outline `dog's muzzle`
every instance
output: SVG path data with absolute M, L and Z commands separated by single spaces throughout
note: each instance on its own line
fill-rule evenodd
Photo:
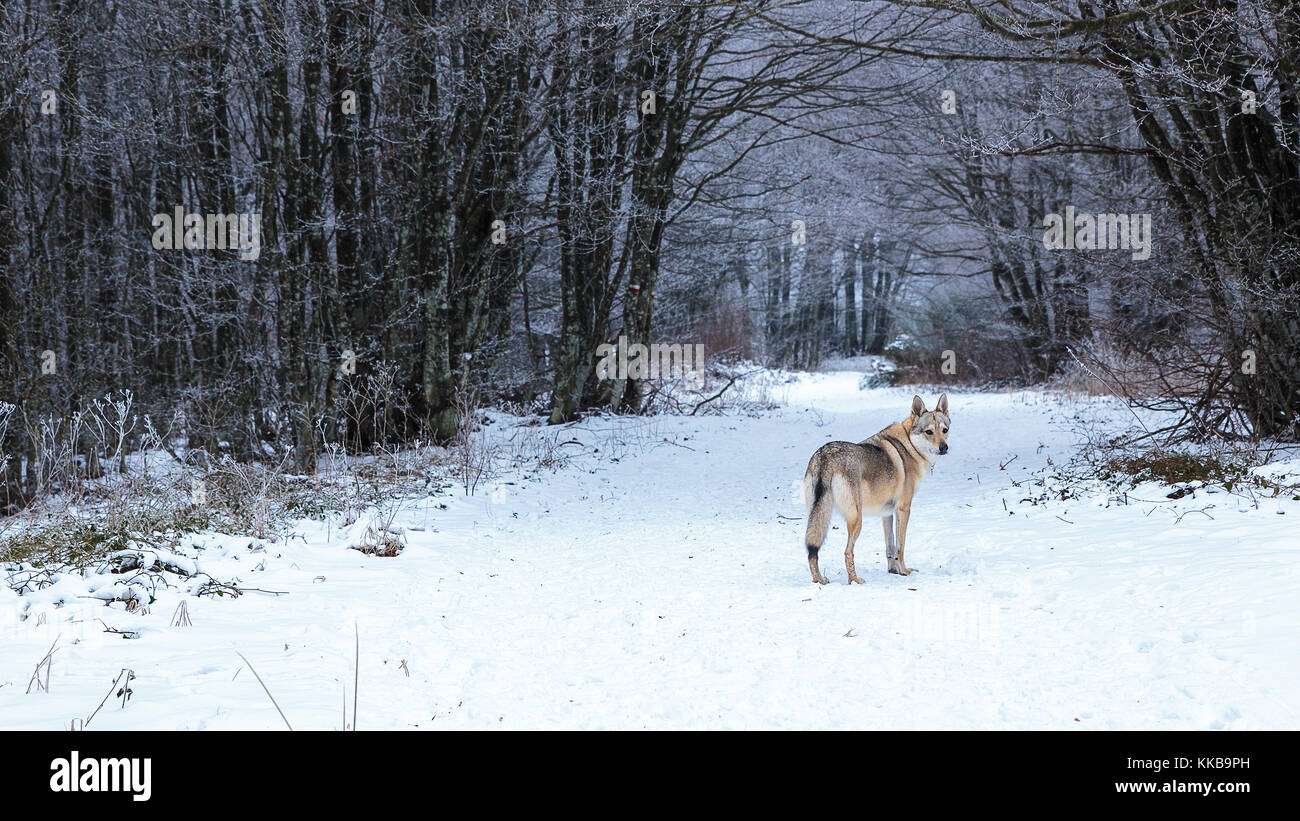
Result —
M 946 454 L 948 451 L 948 446 L 945 442 L 945 444 L 941 444 L 938 451 L 940 455 Z

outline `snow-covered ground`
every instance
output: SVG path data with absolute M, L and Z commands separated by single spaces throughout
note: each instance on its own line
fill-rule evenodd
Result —
M 492 491 L 400 501 L 393 525 L 405 529 L 406 549 L 393 559 L 352 551 L 368 518 L 349 527 L 303 520 L 285 543 L 204 534 L 177 548 L 204 572 L 251 589 L 238 599 L 185 596 L 181 589 L 161 590 L 144 616 L 88 598 L 74 586 L 23 598 L 0 585 L 0 728 L 58 729 L 91 715 L 123 668 L 133 670 L 132 699 L 109 698 L 89 729 L 281 729 L 285 725 L 241 656 L 247 657 L 295 729 L 340 729 L 351 720 L 355 641 L 359 633 L 358 728 L 1300 728 L 1300 503 L 1201 491 L 1175 501 L 1139 488 L 1118 504 L 1100 489 L 1090 498 L 1034 505 L 1029 480 L 1049 459 L 1063 464 L 1077 446 L 1076 417 L 1127 425 L 1127 412 L 1101 400 L 1068 400 L 1041 393 L 952 393 L 951 449 L 917 493 L 907 540 L 908 579 L 886 574 L 879 525 L 865 525 L 856 556 L 865 585 L 846 586 L 841 524 L 821 553 L 830 586 L 811 584 L 803 551 L 803 503 L 793 491 L 814 448 L 831 439 L 861 440 L 908 412 L 911 390 L 858 390 L 858 373 L 804 375 L 780 388 L 781 409 L 758 415 L 591 419 L 566 431 L 583 453 L 559 471 L 523 471 Z M 33 670 L 57 638 L 47 693 L 25 693 Z M 192 626 L 170 626 L 181 599 L 186 599 Z M 504 436 L 512 420 L 498 416 L 491 435 Z

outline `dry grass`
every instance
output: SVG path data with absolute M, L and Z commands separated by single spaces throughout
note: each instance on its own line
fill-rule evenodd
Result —
M 1070 393 L 1092 396 L 1114 396 L 1144 400 L 1152 400 L 1169 395 L 1172 390 L 1175 395 L 1194 395 L 1204 387 L 1203 381 L 1191 373 L 1157 366 L 1149 357 L 1121 352 L 1116 346 L 1106 343 L 1098 343 L 1072 351 L 1073 357 L 1053 381 L 1052 386 Z

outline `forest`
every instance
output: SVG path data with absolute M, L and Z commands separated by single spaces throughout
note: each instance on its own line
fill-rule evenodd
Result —
M 889 383 L 1017 386 L 1067 383 L 1169 413 L 1161 441 L 1295 440 L 1300 399 L 1300 9 L 1295 2 L 928 0 L 488 0 L 17 0 L 0 5 L 0 478 L 9 512 L 143 446 L 184 447 L 184 459 L 282 460 L 307 473 L 329 447 L 357 453 L 396 442 L 454 442 L 472 408 L 507 407 L 557 425 L 593 414 L 657 413 L 657 381 L 597 377 L 602 344 L 702 346 L 709 362 L 810 370 L 832 357 L 887 356 Z

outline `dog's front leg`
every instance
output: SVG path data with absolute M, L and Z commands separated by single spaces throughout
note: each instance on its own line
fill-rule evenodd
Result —
M 897 554 L 896 561 L 891 562 L 890 572 L 905 576 L 910 574 L 914 571 L 906 567 L 904 557 L 906 529 L 910 514 L 910 507 L 899 507 L 894 515 L 897 519 L 897 538 L 896 542 Z

